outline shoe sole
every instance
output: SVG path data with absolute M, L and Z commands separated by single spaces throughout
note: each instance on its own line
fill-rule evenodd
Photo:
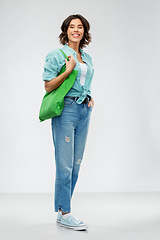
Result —
M 89 226 L 83 225 L 84 226 L 74 227 L 70 226 L 60 223 L 60 226 L 63 227 L 75 230 L 76 231 L 82 230 L 86 230 L 88 227 Z
M 57 223 L 60 223 L 61 221 L 62 220 L 58 220 L 57 218 Z

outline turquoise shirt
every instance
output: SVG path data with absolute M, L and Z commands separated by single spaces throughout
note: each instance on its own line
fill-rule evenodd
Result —
M 78 72 L 75 82 L 73 86 L 69 91 L 66 96 L 80 97 L 77 101 L 78 104 L 81 104 L 87 95 L 91 96 L 91 85 L 93 77 L 94 72 L 92 60 L 90 56 L 81 49 L 80 50 L 82 59 L 87 65 L 87 71 L 85 83 L 83 86 L 80 84 L 81 70 L 80 64 L 78 60 L 77 59 L 77 53 L 71 48 L 66 44 L 62 49 L 63 51 L 67 56 L 72 55 L 76 61 L 76 65 L 74 69 L 79 71 Z M 58 74 L 65 63 L 65 58 L 62 52 L 58 49 L 49 52 L 46 57 L 44 66 L 43 79 L 45 81 L 49 81 L 54 78 L 58 76 Z

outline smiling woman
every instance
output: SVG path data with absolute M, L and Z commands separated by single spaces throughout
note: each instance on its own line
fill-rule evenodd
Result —
M 59 36 L 61 44 L 65 44 L 68 43 L 68 39 L 67 30 L 70 28 L 74 28 L 74 20 L 78 20 L 79 26 L 78 30 L 79 29 L 84 29 L 84 33 L 83 37 L 80 42 L 79 48 L 83 48 L 91 42 L 91 36 L 89 32 L 90 28 L 90 25 L 88 21 L 81 15 L 77 14 L 78 15 L 72 15 L 65 19 L 61 27 L 62 32 Z
M 83 25 L 80 19 L 73 19 L 70 23 L 68 28 L 67 31 L 68 41 L 69 39 L 70 43 L 72 42 L 76 42 L 81 41 L 81 38 L 82 40 L 84 34 L 84 30 Z
M 57 222 L 60 222 L 60 226 L 70 228 L 77 230 L 87 229 L 87 225 L 78 220 L 71 215 L 71 199 L 76 185 L 85 147 L 91 114 L 94 103 L 93 99 L 91 96 L 91 87 L 94 71 L 91 57 L 86 53 L 82 49 L 91 42 L 91 36 L 89 32 L 90 28 L 89 22 L 82 16 L 78 14 L 79 15 L 72 15 L 65 19 L 61 27 L 62 32 L 59 37 L 60 41 L 64 46 L 62 49 L 64 53 L 68 56 L 69 60 L 68 62 L 62 53 L 59 49 L 53 50 L 49 52 L 46 58 L 46 62 L 44 68 L 43 79 L 45 82 L 45 88 L 47 92 L 50 92 L 57 88 L 65 81 L 68 76 L 74 69 L 78 71 L 76 79 L 72 87 L 66 95 L 64 99 L 64 107 L 60 116 L 52 118 L 52 132 L 55 151 L 56 172 L 55 189 L 55 212 L 58 212 L 57 218 Z M 66 70 L 59 76 L 59 72 L 66 63 Z

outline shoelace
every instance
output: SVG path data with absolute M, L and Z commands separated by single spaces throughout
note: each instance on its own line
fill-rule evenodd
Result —
M 71 221 L 71 220 L 76 224 L 80 224 L 81 222 L 81 221 L 71 215 L 71 216 L 68 217 L 68 220 Z

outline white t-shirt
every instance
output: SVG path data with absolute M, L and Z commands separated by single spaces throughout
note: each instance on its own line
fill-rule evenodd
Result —
M 86 76 L 87 72 L 87 64 L 85 63 L 80 63 L 81 70 L 81 74 L 80 81 L 81 85 L 84 85 L 85 83 Z

